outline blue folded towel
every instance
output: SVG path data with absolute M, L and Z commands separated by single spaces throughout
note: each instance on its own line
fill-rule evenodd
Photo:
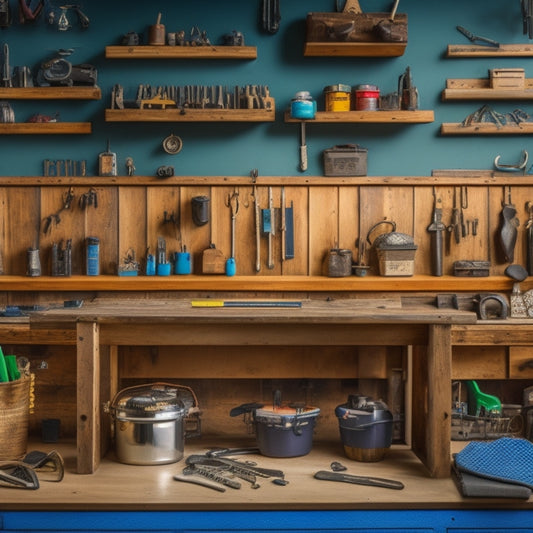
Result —
M 462 471 L 487 478 L 526 486 L 533 489 L 533 443 L 525 439 L 504 437 L 491 442 L 477 441 L 470 442 L 463 450 L 455 455 L 455 465 Z

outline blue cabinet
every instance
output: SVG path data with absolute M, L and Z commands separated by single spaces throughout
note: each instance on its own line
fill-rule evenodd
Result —
M 364 532 L 381 533 L 472 533 L 482 531 L 489 533 L 533 533 L 533 510 L 520 509 L 480 510 L 401 510 L 298 511 L 102 511 L 17 511 L 0 513 L 0 531 L 87 532 L 123 533 L 142 532 L 209 533 L 213 532 L 252 533 L 270 533 L 274 532 L 297 533 L 318 531 L 337 533 L 360 533 Z

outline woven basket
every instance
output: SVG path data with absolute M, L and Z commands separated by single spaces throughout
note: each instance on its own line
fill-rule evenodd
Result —
M 16 460 L 21 459 L 25 454 L 27 449 L 29 414 L 30 388 L 31 380 L 28 378 L 22 378 L 16 381 L 0 383 L 0 460 Z

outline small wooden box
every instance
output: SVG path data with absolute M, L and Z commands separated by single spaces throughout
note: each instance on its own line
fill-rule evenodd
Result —
M 505 68 L 503 69 L 490 69 L 489 72 L 490 84 L 491 88 L 496 89 L 519 90 L 523 90 L 525 87 L 525 72 L 523 68 Z

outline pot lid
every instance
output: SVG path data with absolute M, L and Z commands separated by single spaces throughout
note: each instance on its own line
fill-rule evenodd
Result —
M 160 415 L 173 415 L 183 413 L 186 409 L 184 401 L 180 397 L 177 387 L 167 384 L 155 383 L 153 384 L 136 386 L 127 388 L 119 392 L 115 397 L 111 404 L 110 408 L 120 413 L 121 416 L 142 417 L 152 417 Z

